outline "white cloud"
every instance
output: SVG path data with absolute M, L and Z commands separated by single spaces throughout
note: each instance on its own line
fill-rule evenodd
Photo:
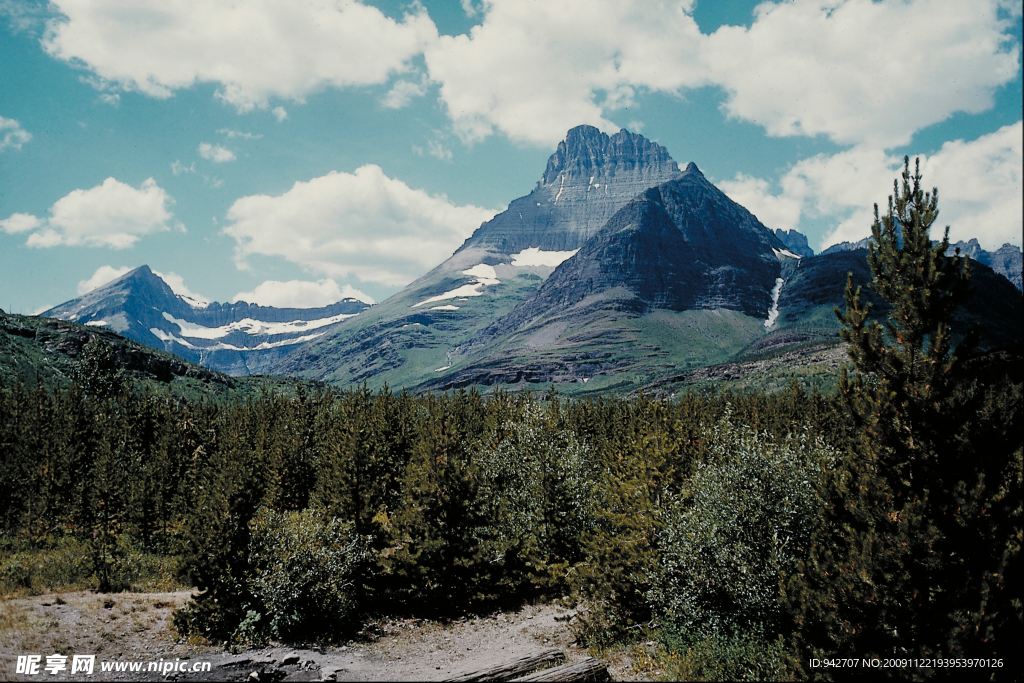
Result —
M 363 281 L 392 286 L 404 285 L 446 258 L 484 221 L 493 217 L 495 211 L 472 206 L 455 206 L 444 195 L 434 196 L 386 176 L 377 165 L 364 165 L 351 174 L 335 172 L 297 184 L 280 196 L 255 195 L 237 199 L 227 213 L 230 223 L 223 231 L 236 240 L 236 264 L 247 269 L 247 258 L 252 255 L 278 256 L 328 277 L 354 276 Z
M 757 123 L 771 135 L 824 135 L 841 144 L 887 147 L 908 143 L 914 132 L 959 112 L 975 113 L 992 108 L 994 90 L 1018 75 L 1019 48 L 1008 31 L 1010 23 L 999 15 L 1000 0 L 797 0 L 758 4 L 751 27 L 724 26 L 710 35 L 702 34 L 690 16 L 692 1 L 652 2 L 645 0 L 573 0 L 540 4 L 495 0 L 467 9 L 483 13 L 483 21 L 467 35 L 441 37 L 425 49 L 425 62 L 457 131 L 468 141 L 499 131 L 515 139 L 546 145 L 555 144 L 567 129 L 582 122 L 613 130 L 610 120 L 644 91 L 676 93 L 704 85 L 720 86 L 728 93 L 723 108 L 729 116 Z
M 474 0 L 460 0 L 461 6 L 465 14 L 469 17 L 474 17 L 482 10 L 474 4 Z
M 115 280 L 132 270 L 126 267 L 115 268 L 109 265 L 105 265 L 98 268 L 90 278 L 78 282 L 77 287 L 77 292 L 79 296 L 83 295 L 99 287 Z
M 371 304 L 375 303 L 373 299 L 364 293 L 348 284 L 340 287 L 334 279 L 328 278 L 313 282 L 293 280 L 287 282 L 273 281 L 265 281 L 250 292 L 240 292 L 233 297 L 232 302 L 242 301 L 265 306 L 272 306 L 280 308 L 316 308 L 330 305 L 346 298 L 353 298 Z
M 210 304 L 211 300 L 201 295 L 194 293 L 186 286 L 182 277 L 173 272 L 163 273 L 157 271 L 153 271 L 155 275 L 164 281 L 175 294 L 188 298 L 203 304 Z
M 175 202 L 152 178 L 145 180 L 137 190 L 111 177 L 98 186 L 87 190 L 76 189 L 52 205 L 49 218 L 45 220 L 26 214 L 15 214 L 0 223 L 6 232 L 21 232 L 33 230 L 25 243 L 31 247 L 50 247 L 63 244 L 70 246 L 106 246 L 119 249 L 130 247 L 145 235 L 170 229 L 169 222 L 172 217 L 168 207 Z M 178 229 L 185 229 L 178 223 Z
M 420 81 L 400 80 L 395 83 L 387 94 L 382 98 L 381 103 L 385 108 L 396 109 L 400 109 L 408 105 L 413 98 L 421 96 L 425 94 L 427 87 L 427 80 L 424 76 Z
M 788 230 L 798 228 L 803 204 L 799 199 L 782 194 L 777 196 L 770 194 L 768 181 L 738 173 L 734 179 L 720 182 L 717 185 L 733 200 L 747 209 L 756 216 L 761 223 L 773 230 L 781 228 Z
M 432 140 L 428 142 L 429 154 L 443 161 L 451 161 L 453 157 L 452 151 L 444 146 L 439 140 Z
M 179 161 L 181 160 L 177 160 L 171 164 L 171 168 L 172 172 L 175 176 L 185 173 L 195 173 L 195 161 L 190 166 L 186 166 Z
M 0 153 L 6 149 L 11 148 L 20 150 L 23 144 L 27 143 L 32 139 L 32 135 L 23 129 L 21 125 L 17 120 L 4 118 L 0 115 Z
M 8 218 L 0 221 L 0 230 L 8 234 L 14 234 L 34 230 L 42 225 L 42 221 L 33 215 L 22 213 L 16 213 Z
M 782 3 L 765 2 L 757 6 L 751 27 L 724 26 L 708 37 L 701 53 L 714 81 L 729 92 L 724 108 L 731 116 L 755 122 L 772 135 L 825 135 L 842 144 L 863 144 L 885 148 L 908 143 L 914 132 L 959 112 L 977 113 L 993 107 L 993 91 L 1018 75 L 1019 49 L 1006 31 L 1010 23 L 997 17 L 997 0 L 880 0 L 794 0 Z
M 235 154 L 229 150 L 219 145 L 202 142 L 197 149 L 202 158 L 218 163 L 228 162 L 236 159 Z
M 441 36 L 426 48 L 425 58 L 431 79 L 440 83 L 440 96 L 457 131 L 466 140 L 479 140 L 497 130 L 514 139 L 545 145 L 556 144 L 570 127 L 585 123 L 607 130 L 618 129 L 608 118 L 612 112 L 630 105 L 637 89 L 671 91 L 705 84 L 707 70 L 700 62 L 699 48 L 704 38 L 690 15 L 692 0 L 665 2 L 609 0 L 566 0 L 555 3 L 524 3 L 513 0 L 495 0 L 483 4 L 484 20 L 467 35 Z
M 244 113 L 256 107 L 267 108 L 272 97 L 301 102 L 306 95 L 327 86 L 341 87 L 385 83 L 393 74 L 407 71 L 407 64 L 438 32 L 423 7 L 415 4 L 400 22 L 389 18 L 379 10 L 352 0 L 254 0 L 240 3 L 229 0 L 211 0 L 201 3 L 173 0 L 156 4 L 143 0 L 54 0 L 53 7 L 64 16 L 50 22 L 42 45 L 52 57 L 83 65 L 100 77 L 125 88 L 161 98 L 200 82 L 219 83 L 217 96 Z
M 238 131 L 226 128 L 216 130 L 217 134 L 222 134 L 229 138 L 229 139 L 238 138 L 249 140 L 262 138 L 264 134 L 255 134 Z
M 1019 75 L 1019 48 L 1010 29 L 1021 11 L 1012 0 L 782 0 L 757 4 L 751 26 L 723 26 L 710 35 L 703 35 L 691 15 L 695 0 L 565 0 L 555 3 L 525 3 L 518 0 L 461 0 L 465 13 L 480 22 L 465 35 L 440 36 L 422 3 L 415 2 L 399 21 L 355 0 L 255 0 L 245 3 L 217 0 L 196 4 L 177 0 L 155 4 L 139 0 L 55 0 L 52 6 L 64 16 L 51 21 L 43 43 L 50 55 L 90 69 L 88 81 L 103 92 L 133 90 L 161 98 L 199 82 L 219 83 L 217 96 L 241 111 L 268 108 L 280 122 L 289 114 L 272 100 L 302 101 L 322 88 L 382 84 L 398 77 L 380 103 L 387 108 L 402 108 L 434 83 L 455 131 L 467 142 L 498 132 L 518 141 L 551 146 L 571 127 L 586 122 L 611 132 L 617 116 L 635 118 L 635 99 L 646 91 L 681 94 L 691 87 L 718 86 L 726 91 L 725 114 L 762 126 L 771 136 L 823 135 L 843 145 L 888 148 L 908 143 L 914 132 L 960 112 L 977 113 L 991 108 L 995 90 Z M 422 54 L 428 75 L 424 77 L 413 63 Z
M 940 226 L 950 225 L 950 239 L 954 242 L 976 237 L 985 249 L 994 249 L 1005 243 L 1021 246 L 1024 232 L 1024 189 L 1022 185 L 1024 125 L 1020 121 L 971 142 L 959 140 L 948 142 L 932 157 L 922 160 L 921 171 L 928 188 L 939 188 Z
M 884 212 L 888 198 L 893 192 L 893 181 L 901 177 L 903 158 L 880 150 L 858 147 L 833 155 L 819 155 L 796 163 L 780 181 L 781 191 L 772 195 L 766 181 L 741 175 L 719 184 L 729 196 L 752 211 L 770 228 L 799 229 L 801 218 L 826 219 L 833 226 L 819 243 L 817 251 L 842 241 L 858 241 L 870 235 L 874 203 Z M 959 140 L 945 143 L 933 156 L 919 155 L 925 189 L 939 188 L 940 217 L 931 237 L 939 240 L 946 225 L 950 226 L 950 238 L 953 242 L 977 238 L 984 248 L 993 250 L 1005 243 L 1021 246 L 1024 210 L 1024 189 L 1022 183 L 1024 126 L 1020 121 L 972 141 Z

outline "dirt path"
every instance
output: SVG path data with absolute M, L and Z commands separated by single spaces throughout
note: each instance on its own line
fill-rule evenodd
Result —
M 367 624 L 360 640 L 329 647 L 310 648 L 275 646 L 234 654 L 222 648 L 182 639 L 171 626 L 171 611 L 189 599 L 189 592 L 100 595 L 89 591 L 0 600 L 0 680 L 44 680 L 311 681 L 369 681 L 438 680 L 509 661 L 550 647 L 559 648 L 571 663 L 588 655 L 576 645 L 568 624 L 575 613 L 555 604 L 528 606 L 518 611 L 442 623 L 423 620 L 390 620 Z M 625 653 L 607 663 L 615 680 L 645 680 Z M 73 654 L 96 655 L 93 675 L 71 674 Z M 16 672 L 18 655 L 40 655 L 39 674 L 20 674 Z M 209 662 L 208 672 L 170 671 L 167 675 L 145 670 L 153 663 L 162 667 L 181 667 Z M 67 656 L 66 669 L 52 676 L 46 669 L 48 656 L 56 653 Z M 139 661 L 142 671 L 100 671 L 104 662 L 125 666 Z

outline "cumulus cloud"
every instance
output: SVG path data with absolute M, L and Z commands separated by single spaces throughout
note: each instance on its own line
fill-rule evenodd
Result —
M 235 154 L 229 150 L 219 145 L 202 142 L 197 149 L 202 158 L 218 163 L 228 162 L 236 159 Z
M 184 173 L 195 173 L 195 165 L 194 161 L 190 166 L 186 166 L 179 160 L 177 160 L 171 164 L 172 173 L 176 176 L 180 175 Z
M 620 127 L 613 122 L 645 92 L 680 94 L 691 88 L 714 86 L 725 90 L 724 113 L 756 124 L 775 136 L 825 136 L 842 145 L 888 148 L 908 143 L 914 132 L 959 112 L 976 113 L 992 108 L 994 90 L 1018 76 L 1020 49 L 1011 29 L 1020 5 L 1006 0 L 777 0 L 757 4 L 751 26 L 725 26 L 704 35 L 692 17 L 694 0 L 565 0 L 555 3 L 524 3 L 519 0 L 462 1 L 463 9 L 478 22 L 468 34 L 441 37 L 423 5 L 415 2 L 399 21 L 355 0 L 256 0 L 244 3 L 212 0 L 199 6 L 178 0 L 157 4 L 136 0 L 54 0 L 53 7 L 61 16 L 51 21 L 42 45 L 51 55 L 91 70 L 89 82 L 102 91 L 132 90 L 161 98 L 199 82 L 219 83 L 217 96 L 243 113 L 257 107 L 269 109 L 280 122 L 289 114 L 272 100 L 299 102 L 317 89 L 394 83 L 381 100 L 383 107 L 402 108 L 434 83 L 456 133 L 469 142 L 498 132 L 518 141 L 551 146 L 571 127 L 585 122 L 609 131 Z M 422 55 L 425 75 L 413 63 Z
M 186 286 L 182 277 L 173 272 L 162 273 L 154 270 L 154 274 L 165 282 L 168 286 L 175 294 L 191 299 L 196 302 L 207 304 L 211 303 L 211 299 L 193 292 Z
M 169 230 L 172 215 L 168 208 L 175 202 L 152 178 L 145 180 L 137 190 L 111 177 L 98 186 L 87 190 L 76 189 L 52 205 L 47 220 L 27 214 L 14 214 L 0 223 L 6 233 L 32 231 L 25 242 L 29 247 L 78 246 L 105 246 L 118 249 L 130 247 L 144 235 Z
M 105 265 L 98 268 L 90 278 L 78 282 L 77 287 L 77 292 L 79 296 L 83 295 L 99 287 L 115 280 L 132 270 L 126 267 L 115 268 L 109 265 Z
M 618 129 L 609 119 L 611 113 L 631 105 L 637 89 L 675 91 L 682 87 L 704 85 L 707 69 L 700 63 L 701 32 L 690 15 L 692 1 L 664 2 L 609 0 L 567 0 L 556 3 L 525 3 L 508 0 L 495 0 L 483 4 L 484 19 L 466 35 L 440 37 L 426 48 L 425 59 L 431 79 L 440 83 L 440 96 L 457 131 L 466 140 L 482 139 L 496 130 L 518 140 L 545 145 L 555 145 L 571 127 L 585 122 L 606 130 Z
M 163 99 L 198 82 L 219 83 L 218 97 L 242 112 L 267 107 L 273 97 L 301 102 L 305 96 L 320 88 L 379 84 L 408 69 L 408 63 L 438 32 L 423 7 L 417 4 L 397 22 L 374 7 L 352 0 L 258 0 L 240 3 L 229 0 L 212 0 L 198 4 L 176 0 L 156 4 L 143 0 L 54 0 L 53 7 L 63 16 L 50 22 L 42 46 L 55 58 L 82 65 L 100 77 L 127 89 Z
M 10 148 L 16 149 L 20 150 L 23 144 L 27 143 L 32 139 L 32 135 L 23 129 L 21 125 L 17 120 L 4 118 L 0 115 L 0 152 Z
M 933 185 L 939 189 L 940 224 L 951 226 L 950 239 L 954 242 L 976 237 L 985 248 L 994 249 L 1006 242 L 1021 246 L 1024 233 L 1024 188 L 1022 184 L 1024 125 L 1018 122 L 971 142 L 959 140 L 948 142 L 933 156 L 922 160 L 921 171 L 929 190 Z
M 802 209 L 802 203 L 800 199 L 782 194 L 776 196 L 771 194 L 766 180 L 738 173 L 734 179 L 719 182 L 718 186 L 734 201 L 751 211 L 761 223 L 774 230 L 779 228 L 787 230 L 796 229 L 799 225 Z
M 762 2 L 755 10 L 755 19 L 751 27 L 724 26 L 709 37 L 700 52 L 713 80 L 729 93 L 724 106 L 729 115 L 762 125 L 770 135 L 825 135 L 839 143 L 890 147 L 909 143 L 913 132 L 945 119 L 955 112 L 977 113 L 992 108 L 994 90 L 1018 74 L 1019 49 L 1007 32 L 1009 21 L 999 19 L 997 0 L 964 3 L 960 0 L 795 0 L 783 3 Z
M 15 234 L 34 230 L 42 225 L 42 221 L 33 215 L 22 213 L 16 213 L 8 218 L 0 221 L 0 230 L 9 234 Z
M 365 165 L 351 174 L 336 172 L 297 184 L 280 196 L 255 195 L 237 199 L 226 214 L 230 223 L 223 232 L 236 240 L 236 263 L 241 268 L 248 268 L 247 259 L 253 255 L 278 256 L 327 277 L 356 276 L 359 280 L 390 286 L 404 285 L 449 256 L 482 222 L 491 218 L 497 212 L 473 206 L 455 206 L 443 195 L 437 196 L 409 187 L 401 181 L 388 177 L 377 165 Z
M 994 90 L 1018 74 L 1019 50 L 999 9 L 1002 0 L 797 0 L 758 4 L 751 27 L 723 26 L 710 35 L 702 34 L 690 15 L 694 3 L 611 0 L 571 0 L 539 6 L 508 0 L 491 0 L 478 9 L 484 19 L 468 35 L 442 36 L 424 51 L 430 78 L 440 84 L 440 96 L 456 129 L 468 141 L 499 131 L 517 140 L 552 145 L 574 124 L 590 123 L 606 130 L 619 127 L 609 122 L 641 92 L 683 93 L 687 88 L 719 86 L 728 94 L 723 108 L 729 116 L 758 124 L 773 136 L 824 135 L 841 144 L 887 147 L 908 143 L 914 132 L 959 112 L 977 113 L 992 107 Z
M 893 192 L 893 182 L 902 172 L 903 158 L 880 150 L 858 147 L 832 155 L 820 155 L 798 162 L 781 179 L 779 192 L 773 195 L 766 180 L 741 175 L 719 184 L 729 196 L 752 211 L 770 228 L 800 229 L 801 218 L 826 219 L 833 226 L 819 243 L 819 250 L 842 241 L 858 241 L 869 236 L 875 202 L 884 213 L 888 198 Z M 1024 211 L 1024 189 L 1022 183 L 1024 127 L 1018 122 L 972 141 L 949 141 L 933 156 L 919 155 L 925 189 L 939 188 L 940 217 L 932 237 L 939 240 L 946 225 L 950 225 L 950 238 L 953 242 L 977 238 L 984 248 L 994 250 L 1006 242 L 1021 246 Z
M 349 297 L 370 304 L 375 303 L 373 299 L 364 293 L 348 284 L 341 286 L 331 277 L 313 282 L 296 280 L 284 282 L 276 281 L 265 281 L 250 292 L 240 292 L 233 297 L 232 302 L 243 301 L 259 305 L 283 308 L 316 308 L 331 305 Z

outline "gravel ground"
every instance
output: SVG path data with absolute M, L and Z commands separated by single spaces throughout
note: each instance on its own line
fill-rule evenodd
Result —
M 189 592 L 102 595 L 87 591 L 0 600 L 0 680 L 27 681 L 51 680 L 246 681 L 367 681 L 440 680 L 473 670 L 485 668 L 553 647 L 561 649 L 569 663 L 584 658 L 588 653 L 576 645 L 569 624 L 575 613 L 556 604 L 528 606 L 520 610 L 447 622 L 420 620 L 389 620 L 368 623 L 357 640 L 329 647 L 274 646 L 234 653 L 206 643 L 181 638 L 170 623 L 171 611 L 189 599 Z M 614 680 L 645 680 L 653 673 L 637 671 L 628 652 L 604 656 Z M 162 666 L 209 662 L 209 672 L 171 671 L 166 675 L 145 671 L 151 662 Z M 96 655 L 93 675 L 70 674 L 74 654 Z M 41 655 L 38 675 L 16 673 L 18 655 Z M 52 676 L 46 669 L 48 655 L 67 655 L 66 669 Z M 104 661 L 122 665 L 141 661 L 142 671 L 100 671 Z

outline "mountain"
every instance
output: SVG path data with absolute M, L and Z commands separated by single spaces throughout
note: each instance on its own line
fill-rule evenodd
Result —
M 665 148 L 625 129 L 609 137 L 592 126 L 580 126 L 570 130 L 549 159 L 541 180 L 530 194 L 513 201 L 507 210 L 481 226 L 455 254 L 489 252 L 504 257 L 529 249 L 560 252 L 578 249 L 606 223 L 618 209 L 641 192 L 680 175 L 678 166 Z
M 814 256 L 814 252 L 809 246 L 806 236 L 796 230 L 790 230 L 776 229 L 775 234 L 788 250 L 802 257 L 809 257 Z
M 856 242 L 844 241 L 831 246 L 825 249 L 820 254 L 824 255 L 846 251 L 852 251 L 862 249 L 867 249 L 871 238 L 865 238 Z
M 834 390 L 840 365 L 849 361 L 844 346 L 838 338 L 840 325 L 833 310 L 845 308 L 844 294 L 848 275 L 852 276 L 854 287 L 861 287 L 861 302 L 870 303 L 872 317 L 884 318 L 889 310 L 888 303 L 870 288 L 872 277 L 867 261 L 867 249 L 833 251 L 783 265 L 784 280 L 778 300 L 778 318 L 765 332 L 726 361 L 702 367 L 689 368 L 657 378 L 641 387 L 645 394 L 657 396 L 668 396 L 681 391 L 723 386 L 742 391 L 747 389 L 776 390 L 784 388 L 789 380 L 796 379 L 806 386 L 814 386 L 822 390 Z M 953 343 L 958 343 L 969 330 L 979 332 L 978 351 L 993 364 L 991 375 L 997 378 L 999 359 L 1006 354 L 1019 359 L 1024 338 L 1024 295 L 1005 277 L 982 263 L 972 265 L 973 296 L 952 314 Z
M 1024 278 L 1022 278 L 1022 269 L 1024 269 L 1024 254 L 1020 248 L 1009 244 L 1004 244 L 994 252 L 989 252 L 981 248 L 976 238 L 966 242 L 960 241 L 950 247 L 947 253 L 952 253 L 957 249 L 971 258 L 990 267 L 994 271 L 1004 276 L 1020 290 L 1024 288 Z
M 694 356 L 683 347 L 696 343 L 721 352 L 764 333 L 785 262 L 799 259 L 747 210 L 730 199 L 704 177 L 692 162 L 679 178 L 644 191 L 621 209 L 571 258 L 562 263 L 533 295 L 477 334 L 453 359 L 453 368 L 422 387 L 436 389 L 507 381 L 524 367 L 545 367 L 551 376 L 575 377 L 584 384 L 599 375 L 638 376 L 675 358 Z M 717 343 L 702 342 L 679 333 L 679 327 L 691 327 L 698 321 L 704 331 L 723 338 Z M 656 345 L 637 356 L 633 351 Z
M 82 296 L 44 312 L 43 316 L 81 323 L 87 326 L 106 328 L 146 345 L 164 350 L 185 359 L 234 376 L 266 373 L 267 369 L 293 346 L 318 337 L 368 308 L 368 304 L 350 298 L 326 307 L 304 309 L 267 307 L 241 302 L 232 304 L 200 303 L 177 294 L 147 266 L 142 266 Z
M 657 381 L 737 359 L 755 359 L 777 382 L 810 357 L 822 382 L 833 381 L 842 353 L 833 307 L 842 306 L 847 272 L 864 284 L 870 280 L 864 251 L 837 250 L 815 258 L 804 236 L 795 231 L 772 231 L 714 186 L 692 162 L 682 173 L 664 148 L 625 130 L 610 137 L 589 126 L 571 129 L 550 159 L 535 189 L 478 229 L 450 258 L 394 296 L 337 329 L 296 348 L 270 369 L 275 373 L 317 379 L 341 387 L 363 384 L 430 391 L 472 386 L 522 388 L 555 382 L 567 393 L 629 392 Z M 1005 279 L 1009 294 L 982 273 L 974 321 L 982 321 L 989 347 L 1021 339 L 1011 324 L 994 320 L 1020 320 L 1021 299 Z M 965 318 L 957 327 L 962 331 L 971 325 Z
M 451 257 L 397 294 L 344 326 L 296 349 L 272 367 L 273 372 L 319 379 L 343 386 L 367 382 L 371 385 L 415 386 L 432 378 L 450 364 L 452 356 L 479 331 L 532 294 L 559 264 L 576 253 L 617 211 L 640 192 L 680 176 L 679 168 L 666 149 L 641 136 L 624 130 L 610 136 L 589 125 L 572 128 L 550 158 L 540 180 L 529 194 L 511 202 L 507 210 L 480 226 Z
M 127 380 L 138 390 L 190 400 L 205 399 L 228 404 L 259 396 L 265 388 L 284 395 L 294 395 L 300 388 L 310 394 L 324 387 L 313 382 L 279 377 L 233 377 L 126 338 L 108 329 L 45 317 L 8 314 L 0 309 L 0 385 L 22 384 L 28 387 L 39 385 L 54 387 L 68 384 L 86 343 L 97 341 L 110 348 L 118 368 L 122 369 Z
M 978 240 L 973 238 L 968 241 L 960 241 L 950 246 L 946 253 L 952 256 L 958 248 L 961 254 L 967 255 L 972 259 L 987 266 L 1010 281 L 1019 290 L 1024 290 L 1024 278 L 1021 273 L 1024 268 L 1024 252 L 1019 248 L 1007 243 L 994 252 L 990 252 L 981 248 Z M 866 238 L 857 242 L 842 242 L 823 250 L 822 255 L 831 254 L 843 251 L 866 249 L 871 238 Z
M 766 315 L 771 306 L 771 291 L 780 272 L 780 255 L 787 253 L 785 246 L 747 210 L 731 200 L 707 180 L 694 163 L 690 163 L 680 178 L 645 191 L 620 210 L 574 256 L 559 266 L 532 298 L 517 308 L 520 319 L 535 317 L 594 298 L 617 299 L 616 309 L 633 309 L 638 315 L 655 308 L 681 311 L 691 309 L 733 309 L 754 317 Z

